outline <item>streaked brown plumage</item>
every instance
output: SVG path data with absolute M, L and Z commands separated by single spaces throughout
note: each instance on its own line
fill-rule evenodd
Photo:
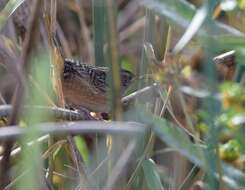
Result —
M 98 67 L 90 65 L 83 64 L 78 61 L 75 61 L 70 59 L 66 59 L 64 63 L 64 69 L 62 85 L 65 100 L 68 106 L 75 107 L 75 108 L 82 107 L 86 108 L 92 111 L 101 112 L 108 112 L 107 99 L 107 95 L 106 93 L 108 89 L 107 79 L 109 69 L 105 67 Z M 133 78 L 133 74 L 131 72 L 121 69 L 121 78 L 122 92 L 128 87 L 131 82 Z

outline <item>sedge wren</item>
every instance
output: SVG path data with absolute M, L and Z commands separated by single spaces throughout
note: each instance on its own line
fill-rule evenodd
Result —
M 78 108 L 82 107 L 87 109 L 91 111 L 100 112 L 108 112 L 107 99 L 107 92 L 109 88 L 107 83 L 107 79 L 109 72 L 109 68 L 105 67 L 100 67 L 84 64 L 76 60 L 69 59 L 65 59 L 64 64 L 64 68 L 62 86 L 65 100 L 68 106 L 70 106 L 74 108 Z M 123 92 L 131 83 L 133 78 L 133 74 L 127 70 L 121 69 L 120 73 L 121 77 L 121 86 Z

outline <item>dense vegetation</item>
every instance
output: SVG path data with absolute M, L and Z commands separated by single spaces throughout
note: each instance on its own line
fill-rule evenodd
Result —
M 245 188 L 245 141 L 244 137 L 245 117 L 245 4 L 245 0 L 211 0 L 207 1 L 197 0 L 93 0 L 89 1 L 85 0 L 0 0 L 0 189 L 99 189 L 109 190 L 118 189 L 162 189 L 184 190 L 225 189 L 240 190 Z M 84 108 L 68 106 L 65 98 L 62 86 L 64 78 L 64 62 L 66 58 L 73 59 L 99 67 L 109 67 L 106 80 L 108 109 L 97 112 Z M 132 72 L 134 77 L 126 91 L 122 90 L 120 80 L 120 68 Z

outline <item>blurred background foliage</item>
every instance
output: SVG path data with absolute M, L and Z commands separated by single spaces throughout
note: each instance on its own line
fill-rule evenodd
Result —
M 0 172 L 0 189 L 120 189 L 172 189 L 177 190 L 234 189 L 238 190 L 245 189 L 245 170 L 244 166 L 245 144 L 244 136 L 245 118 L 245 26 L 245 0 L 239 0 L 113 0 L 51 0 L 0 0 L 0 7 Z M 108 75 L 108 103 L 111 113 L 96 113 L 85 110 L 68 109 L 64 97 L 62 89 L 64 62 L 65 58 L 77 59 L 86 64 L 110 68 Z M 124 93 L 120 92 L 120 77 L 119 73 L 121 68 L 133 73 L 135 77 L 129 87 Z

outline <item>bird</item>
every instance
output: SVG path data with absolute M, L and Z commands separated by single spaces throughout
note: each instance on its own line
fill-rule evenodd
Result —
M 109 109 L 107 103 L 108 97 L 107 99 L 107 94 L 109 87 L 107 81 L 109 73 L 109 67 L 100 67 L 82 63 L 78 60 L 70 59 L 64 59 L 64 66 L 62 82 L 62 87 L 65 101 L 67 106 L 73 108 L 77 109 L 84 108 L 90 111 L 95 112 L 108 112 Z M 129 86 L 131 84 L 134 77 L 133 73 L 124 69 L 121 69 L 120 74 L 121 78 L 121 82 L 122 92 L 124 92 Z

